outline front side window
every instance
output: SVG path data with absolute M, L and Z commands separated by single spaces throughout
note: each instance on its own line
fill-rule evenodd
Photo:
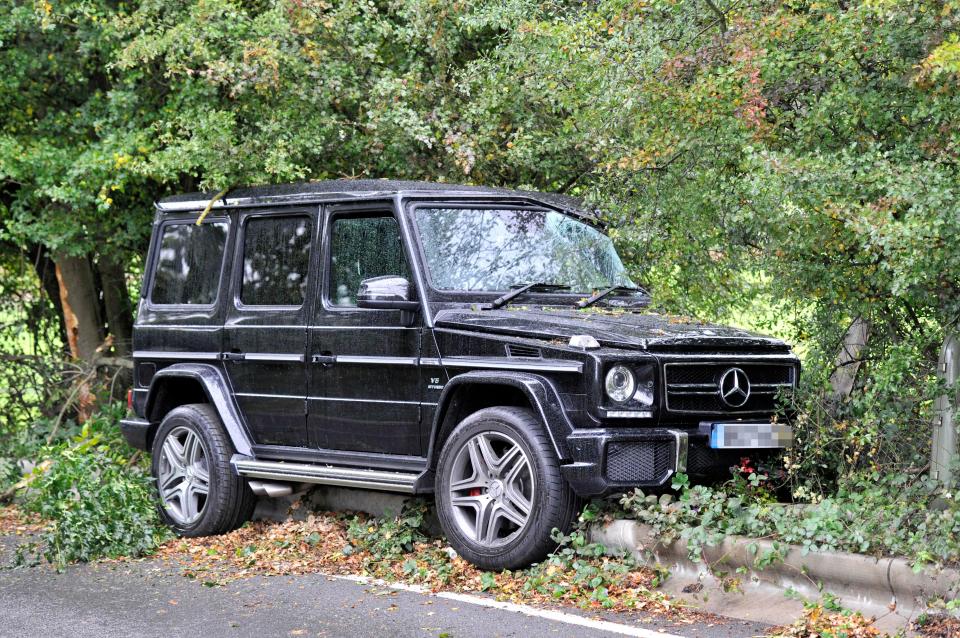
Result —
M 192 222 L 170 224 L 163 227 L 151 294 L 151 303 L 159 305 L 210 305 L 216 301 L 218 292 L 228 228 L 227 222 L 207 222 L 199 226 Z
M 409 280 L 409 270 L 404 256 L 399 226 L 392 216 L 334 218 L 332 229 L 329 297 L 332 305 L 348 307 L 356 306 L 356 296 L 362 281 L 369 278 L 390 275 L 403 277 Z
M 240 297 L 241 303 L 248 306 L 256 305 L 273 306 L 301 306 L 304 301 L 310 256 L 311 239 L 310 218 L 306 216 L 260 217 L 249 219 L 245 226 L 244 237 L 243 274 Z
M 586 292 L 612 286 L 634 287 L 610 239 L 596 228 L 573 217 L 554 211 L 515 209 L 481 209 L 428 207 L 415 210 L 415 219 L 432 285 L 439 290 L 460 291 L 503 291 L 522 284 L 538 282 L 568 286 L 571 292 Z

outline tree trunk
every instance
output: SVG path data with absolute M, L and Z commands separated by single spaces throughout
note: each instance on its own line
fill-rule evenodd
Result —
M 851 324 L 847 330 L 840 350 L 837 356 L 835 368 L 830 378 L 830 382 L 834 397 L 838 401 L 843 401 L 849 397 L 854 387 L 857 373 L 861 364 L 861 355 L 867 344 L 869 339 L 870 324 L 859 315 Z
M 95 282 L 93 270 L 87 257 L 76 257 L 58 253 L 55 257 L 60 296 L 71 354 L 74 358 L 88 361 L 93 359 L 103 340 L 102 322 L 99 307 L 99 297 Z
M 113 338 L 113 346 L 117 355 L 121 357 L 127 356 L 131 352 L 132 346 L 133 311 L 126 283 L 124 270 L 118 261 L 111 257 L 102 256 L 99 260 L 97 266 L 101 279 L 106 320 L 109 332 Z
M 35 244 L 24 250 L 24 255 L 30 262 L 35 271 L 45 293 L 56 311 L 61 341 L 64 352 L 70 352 L 70 346 L 61 299 L 60 286 L 56 271 L 56 265 L 45 246 L 41 244 Z

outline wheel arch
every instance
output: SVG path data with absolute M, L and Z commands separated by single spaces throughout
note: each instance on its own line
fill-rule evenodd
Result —
M 455 376 L 446 384 L 439 400 L 430 434 L 428 449 L 429 468 L 435 471 L 443 444 L 457 425 L 466 417 L 481 409 L 499 406 L 529 407 L 547 432 L 553 449 L 561 462 L 569 458 L 566 440 L 573 428 L 563 409 L 559 394 L 549 379 L 538 374 L 515 372 L 473 371 Z
M 252 455 L 252 442 L 233 399 L 227 382 L 220 370 L 211 364 L 179 363 L 162 369 L 155 374 L 151 382 L 146 401 L 144 414 L 151 425 L 147 437 L 147 447 L 152 446 L 152 441 L 160 422 L 170 411 L 180 406 L 195 403 L 209 403 L 217 413 L 237 453 L 245 455 Z

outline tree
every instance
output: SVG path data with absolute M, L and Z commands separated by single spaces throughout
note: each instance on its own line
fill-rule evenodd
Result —
M 63 315 L 72 309 L 78 325 L 77 355 L 90 356 L 90 344 L 129 334 L 128 280 L 140 267 L 153 199 L 165 192 L 343 176 L 402 177 L 527 187 L 582 195 L 601 208 L 632 272 L 670 310 L 773 327 L 801 344 L 809 372 L 805 415 L 817 420 L 838 360 L 850 374 L 823 425 L 824 452 L 835 467 L 875 462 L 910 463 L 924 444 L 937 342 L 960 317 L 960 262 L 958 202 L 959 6 L 955 0 L 748 3 L 690 0 L 464 3 L 298 0 L 269 3 L 228 0 L 120 3 L 101 1 L 24 6 L 8 1 L 0 18 L 0 211 L 5 249 L 55 262 L 67 289 Z M 837 359 L 842 344 L 856 342 L 854 356 Z M 869 340 L 851 333 L 869 327 Z
M 129 351 L 131 303 L 123 265 L 132 249 L 142 249 L 149 228 L 150 202 L 158 188 L 126 168 L 139 145 L 137 97 L 109 67 L 118 42 L 112 24 L 118 5 L 113 2 L 60 4 L 55 12 L 48 2 L 35 7 L 8 1 L 0 12 L 0 75 L 0 111 L 4 116 L 0 128 L 0 232 L 7 242 L 43 256 L 44 289 L 63 318 L 65 345 L 75 358 L 90 359 L 109 332 L 119 353 Z M 59 292 L 52 296 L 49 262 L 52 258 Z

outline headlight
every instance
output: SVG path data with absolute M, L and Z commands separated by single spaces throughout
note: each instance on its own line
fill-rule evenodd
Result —
M 620 403 L 627 401 L 633 396 L 636 389 L 636 383 L 635 378 L 630 369 L 623 365 L 614 365 L 608 372 L 605 379 L 605 388 L 608 396 L 614 401 Z

